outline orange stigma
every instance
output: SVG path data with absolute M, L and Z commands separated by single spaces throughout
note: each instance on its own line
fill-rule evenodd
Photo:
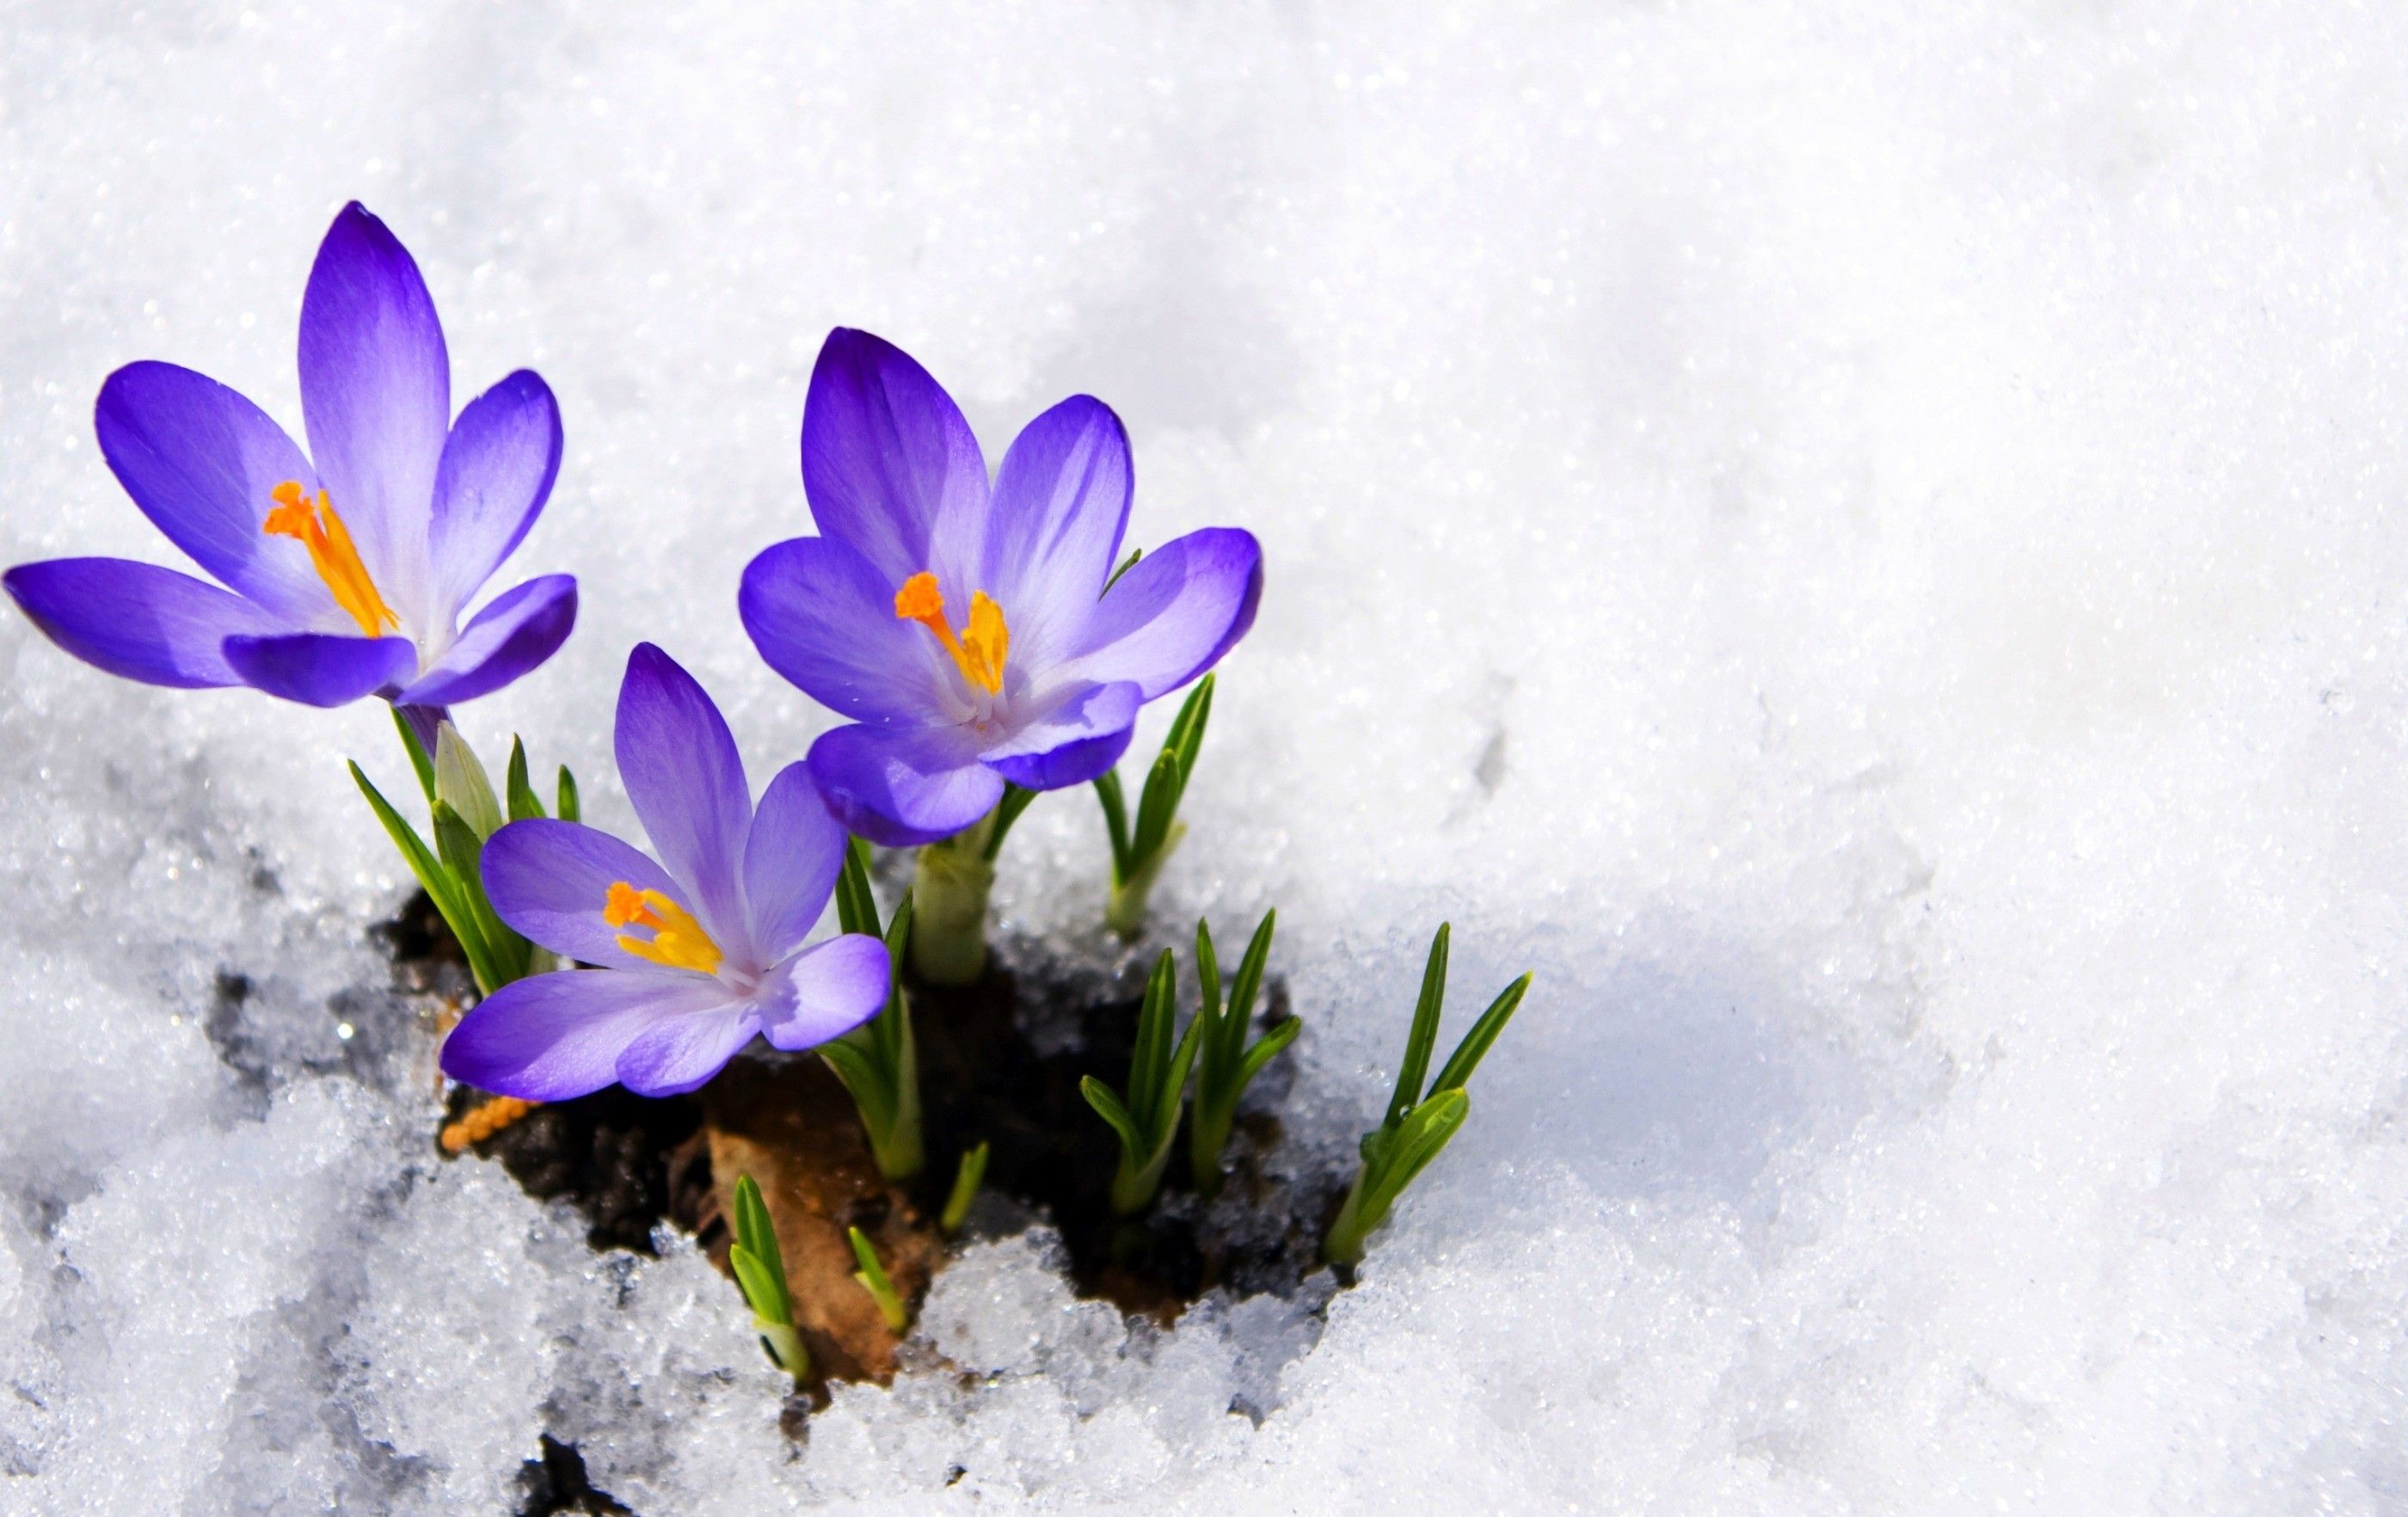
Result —
M 374 637 L 399 627 L 399 618 L 381 597 L 360 557 L 346 528 L 322 489 L 311 502 L 296 480 L 278 484 L 270 494 L 276 503 L 262 523 L 263 534 L 293 537 L 306 546 L 315 569 L 337 604 L 360 627 L 364 636 Z
M 658 890 L 639 890 L 624 880 L 609 885 L 603 911 L 605 923 L 615 929 L 632 926 L 652 930 L 649 940 L 623 931 L 616 937 L 617 946 L 634 956 L 666 966 L 712 975 L 724 957 L 715 942 L 686 909 Z
M 895 595 L 896 618 L 920 623 L 935 635 L 954 661 L 965 680 L 992 695 L 999 693 L 1010 637 L 1001 608 L 982 590 L 972 594 L 968 624 L 958 637 L 946 619 L 942 593 L 934 574 L 924 571 L 910 578 Z

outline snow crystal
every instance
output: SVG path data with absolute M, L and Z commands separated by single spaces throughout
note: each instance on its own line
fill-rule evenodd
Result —
M 582 625 L 552 665 L 466 713 L 472 741 L 577 766 L 597 821 L 628 819 L 608 768 L 607 708 L 629 644 L 657 638 L 716 694 L 763 780 L 829 721 L 758 664 L 733 614 L 739 567 L 805 525 L 795 436 L 811 356 L 838 322 L 901 342 L 957 393 L 992 451 L 1044 405 L 1084 390 L 1128 420 L 1140 470 L 1134 541 L 1235 522 L 1266 542 L 1263 616 L 1226 668 L 1183 846 L 1155 897 L 1165 943 L 1206 911 L 1226 943 L 1279 906 L 1278 966 L 1303 1018 L 1284 1160 L 1339 1151 L 1383 1099 L 1430 929 L 1453 920 L 1457 1020 L 1526 966 L 1538 988 L 1474 1084 L 1472 1122 L 1376 1238 L 1359 1286 L 1326 1299 L 1210 1299 L 1168 1331 L 1070 1296 L 1044 1234 L 982 1240 L 936 1286 L 912 1368 L 893 1388 L 842 1387 L 799 1439 L 732 1289 L 675 1237 L 657 1258 L 602 1253 L 490 1166 L 437 1158 L 427 1008 L 391 993 L 370 936 L 406 883 L 338 760 L 408 788 L 384 716 L 118 684 L 0 618 L 0 1507 L 11 1510 L 510 1510 L 547 1433 L 634 1510 L 1398 1510 L 2382 1512 L 2401 1506 L 2408 1401 L 2408 1052 L 2391 966 L 2408 952 L 2408 656 L 2401 366 L 2408 364 L 2408 16 L 2394 8 L 1869 5 L 920 7 L 17 7 L 0 59 L 0 557 L 170 554 L 96 458 L 88 408 L 111 366 L 150 356 L 201 367 L 297 423 L 291 355 L 300 283 L 332 210 L 362 197 L 414 249 L 448 322 L 459 397 L 526 363 L 558 391 L 568 437 L 559 490 L 512 566 L 580 577 Z M 1006 955 L 1104 962 L 1102 826 L 1082 794 L 1040 803 L 1011 839 L 996 891 Z

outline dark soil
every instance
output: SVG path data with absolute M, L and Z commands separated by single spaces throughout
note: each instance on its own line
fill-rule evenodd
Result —
M 519 1510 L 520 1517 L 553 1517 L 559 1513 L 577 1512 L 597 1517 L 632 1517 L 631 1510 L 606 1492 L 593 1487 L 582 1458 L 574 1444 L 563 1444 L 547 1434 L 539 1435 L 539 1457 L 523 1462 L 519 1480 L 525 1498 Z
M 1096 990 L 1094 979 L 1041 963 L 1014 973 L 995 966 L 972 988 L 911 987 L 929 1166 L 907 1189 L 888 1186 L 877 1174 L 847 1096 L 818 1059 L 751 1052 L 695 1095 L 649 1101 L 617 1088 L 538 1109 L 477 1147 L 539 1199 L 565 1195 L 588 1218 L 592 1244 L 650 1252 L 652 1228 L 666 1219 L 690 1231 L 724 1268 L 731 1168 L 754 1175 L 770 1204 L 814 1368 L 845 1379 L 890 1379 L 895 1344 L 853 1281 L 843 1229 L 862 1225 L 903 1294 L 915 1300 L 944 1256 L 935 1226 L 960 1154 L 982 1139 L 992 1144 L 983 1200 L 971 1222 L 1047 1220 L 1061 1233 L 1076 1290 L 1166 1324 L 1210 1290 L 1293 1295 L 1316 1267 L 1317 1239 L 1337 1208 L 1349 1175 L 1322 1168 L 1298 1179 L 1265 1162 L 1283 1138 L 1277 1115 L 1291 1078 L 1286 1060 L 1274 1061 L 1247 1094 L 1222 1195 L 1210 1205 L 1189 1189 L 1183 1129 L 1162 1197 L 1144 1217 L 1117 1220 L 1107 1204 L 1116 1151 L 1109 1131 L 1078 1092 L 1085 1074 L 1125 1088 L 1140 1001 Z M 425 984 L 456 946 L 422 894 L 386 928 L 404 983 Z M 1286 1014 L 1284 987 L 1274 980 L 1267 997 L 1273 1021 Z M 453 1116 L 483 1098 L 455 1091 Z

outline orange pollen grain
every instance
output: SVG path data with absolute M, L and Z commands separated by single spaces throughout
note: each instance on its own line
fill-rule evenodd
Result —
M 304 544 L 313 566 L 338 606 L 359 625 L 364 636 L 374 637 L 399 627 L 399 618 L 380 594 L 345 526 L 322 489 L 310 500 L 298 481 L 287 480 L 276 486 L 270 496 L 276 503 L 262 522 L 263 534 L 291 537 Z
M 972 594 L 968 625 L 958 635 L 946 620 L 943 595 L 935 575 L 924 571 L 909 578 L 894 596 L 896 618 L 919 623 L 929 630 L 950 654 L 966 681 L 992 695 L 1000 693 L 1010 640 L 1009 628 L 1000 606 L 982 590 Z

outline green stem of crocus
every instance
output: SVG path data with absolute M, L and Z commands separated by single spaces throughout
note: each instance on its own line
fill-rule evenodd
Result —
M 1141 936 L 1148 911 L 1150 894 L 1163 868 L 1185 834 L 1185 823 L 1174 822 L 1162 843 L 1149 857 L 1136 864 L 1125 880 L 1116 880 L 1110 890 L 1105 919 L 1109 928 L 1125 941 L 1134 942 Z
M 1363 1205 L 1369 1166 L 1358 1169 L 1341 1209 L 1324 1239 L 1323 1255 L 1331 1264 L 1354 1266 L 1362 1262 L 1368 1234 L 1383 1220 L 1381 1216 L 1367 1216 Z
M 914 914 L 910 940 L 913 966 L 925 980 L 938 985 L 961 986 L 976 982 L 985 967 L 987 906 L 996 870 L 984 852 L 996 818 L 993 814 L 951 838 L 919 849 L 912 889 Z
M 795 1326 L 790 1324 L 774 1322 L 755 1317 L 755 1326 L 776 1361 L 797 1381 L 807 1380 L 810 1374 L 810 1357 Z

